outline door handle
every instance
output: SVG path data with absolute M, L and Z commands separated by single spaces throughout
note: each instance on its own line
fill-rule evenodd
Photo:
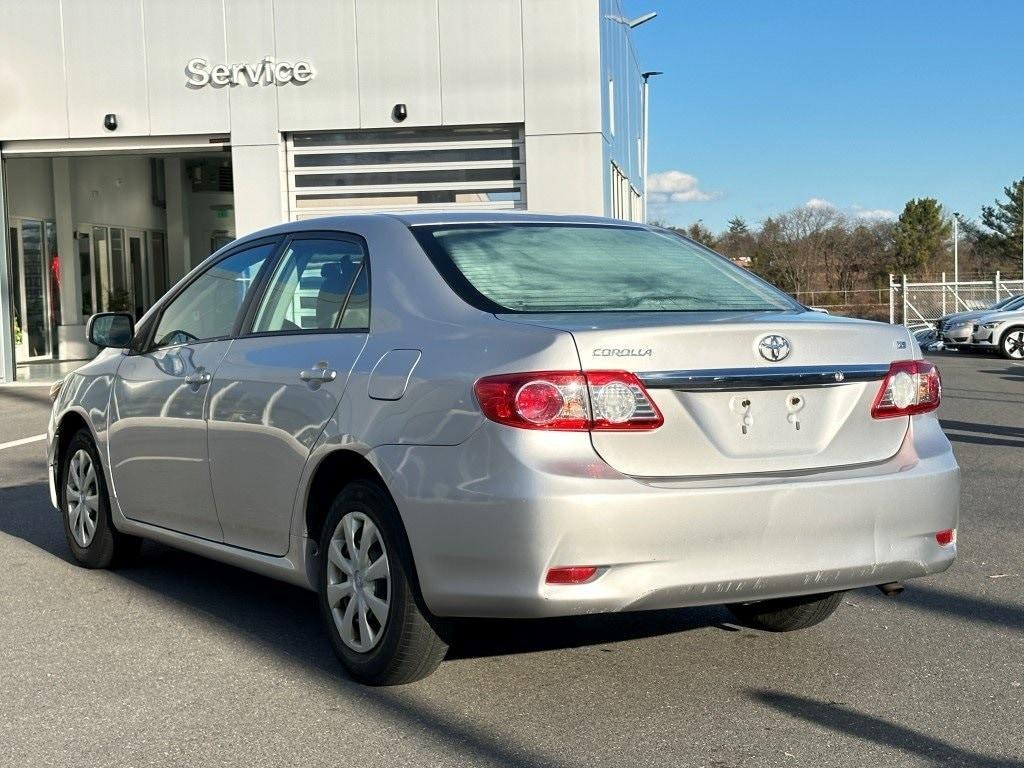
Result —
M 197 388 L 202 385 L 207 383 L 211 380 L 212 376 L 208 371 L 201 370 L 185 376 L 184 380 L 186 384 L 193 388 Z
M 320 384 L 329 382 L 334 380 L 337 375 L 337 371 L 329 369 L 327 362 L 320 361 L 310 370 L 303 370 L 299 372 L 299 377 L 303 382 L 311 384 Z

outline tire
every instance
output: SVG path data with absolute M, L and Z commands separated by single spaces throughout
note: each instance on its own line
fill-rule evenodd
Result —
M 756 602 L 735 604 L 727 606 L 739 623 L 752 628 L 774 632 L 789 632 L 808 628 L 820 623 L 832 615 L 842 601 L 846 592 L 834 592 L 822 594 L 769 600 Z
M 1024 326 L 1015 326 L 1007 330 L 1003 335 L 1000 341 L 999 350 L 1003 357 L 1013 360 L 1024 360 Z
M 112 522 L 108 494 L 99 454 L 88 430 L 83 428 L 76 432 L 67 445 L 61 457 L 58 490 L 61 517 L 67 543 L 76 561 L 84 567 L 94 569 L 116 567 L 134 559 L 141 546 L 141 539 L 117 531 Z
M 431 675 L 444 658 L 447 647 L 420 598 L 410 548 L 396 508 L 388 493 L 376 483 L 359 480 L 349 484 L 337 495 L 328 513 L 320 539 L 319 600 L 323 622 L 336 654 L 353 678 L 365 684 L 377 686 L 407 684 Z

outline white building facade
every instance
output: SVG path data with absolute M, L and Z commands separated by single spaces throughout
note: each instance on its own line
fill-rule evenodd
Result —
M 283 221 L 357 211 L 400 209 L 519 209 L 641 218 L 643 199 L 641 74 L 619 0 L 0 0 L 0 212 L 0 381 L 10 381 L 22 361 L 88 358 L 84 321 L 94 312 L 118 309 L 141 313 L 192 267 L 232 238 Z

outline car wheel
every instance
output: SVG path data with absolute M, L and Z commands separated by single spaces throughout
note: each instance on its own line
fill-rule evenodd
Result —
M 78 563 L 89 568 L 105 568 L 122 564 L 132 559 L 139 551 L 141 539 L 117 531 L 111 520 L 109 498 L 105 484 L 105 479 L 98 453 L 89 431 L 83 428 L 74 435 L 65 448 L 60 465 L 59 490 L 61 515 L 66 538 L 71 552 Z
M 1020 360 L 1024 359 L 1024 326 L 1019 326 L 1008 329 L 1003 335 L 1000 345 L 1000 350 L 1004 357 L 1015 360 Z
M 816 625 L 828 618 L 836 609 L 842 601 L 845 592 L 830 593 L 736 604 L 727 606 L 740 623 L 749 627 L 774 632 L 785 632 L 803 629 Z
M 320 540 L 321 558 L 319 596 L 322 617 L 336 654 L 355 679 L 368 685 L 395 685 L 413 682 L 431 674 L 444 658 L 448 646 L 436 630 L 432 618 L 420 602 L 410 549 L 395 506 L 389 495 L 376 483 L 354 480 L 335 497 L 327 517 Z

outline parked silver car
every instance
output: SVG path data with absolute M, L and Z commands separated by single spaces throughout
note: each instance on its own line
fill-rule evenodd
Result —
M 997 311 L 1010 311 L 1024 308 L 1024 295 L 1016 295 L 1005 298 L 984 309 L 960 312 L 942 316 L 936 323 L 935 327 L 940 339 L 949 347 L 954 347 L 973 344 L 972 337 L 978 318 Z
M 981 349 L 996 350 L 1006 358 L 1014 360 L 1024 360 L 1024 302 L 1015 308 L 985 314 L 975 319 L 972 328 L 972 344 Z
M 778 632 L 808 627 L 830 615 L 846 590 L 941 572 L 954 561 L 960 472 L 936 417 L 941 381 L 905 328 L 809 312 L 789 297 L 698 244 L 660 229 L 597 218 L 479 213 L 350 216 L 286 224 L 237 240 L 196 268 L 133 327 L 129 315 L 101 314 L 90 320 L 89 337 L 104 350 L 56 390 L 49 435 L 51 489 L 74 558 L 87 567 L 109 567 L 132 555 L 145 537 L 317 590 L 327 632 L 339 657 L 356 678 L 372 684 L 402 683 L 428 675 L 445 655 L 452 617 L 539 617 L 726 603 L 742 623 Z

